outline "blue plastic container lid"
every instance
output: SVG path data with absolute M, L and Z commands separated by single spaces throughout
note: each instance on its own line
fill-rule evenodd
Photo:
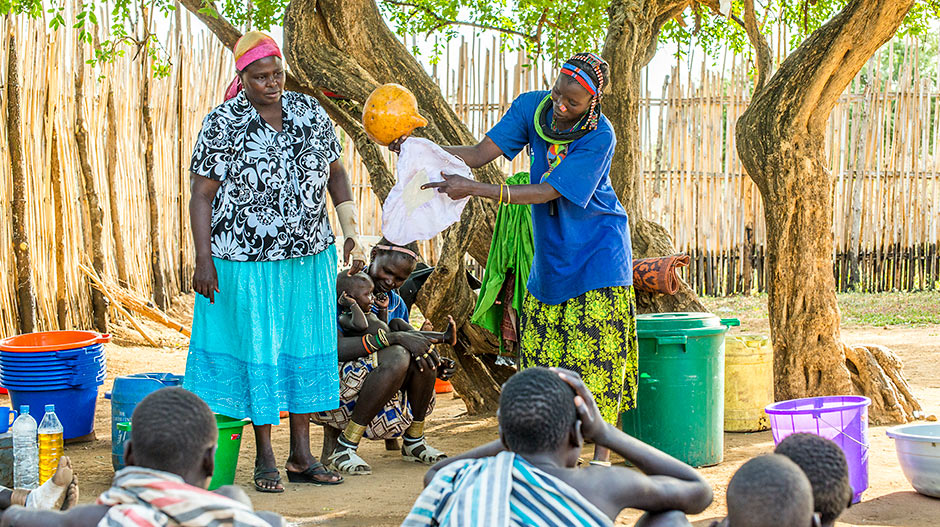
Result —
M 54 412 L 55 410 L 55 405 L 53 404 L 48 404 L 46 405 L 45 406 L 45 410 L 47 413 L 50 412 Z
M 29 405 L 21 405 L 20 408 L 20 415 L 27 414 L 29 414 Z
M 46 392 L 66 390 L 82 390 L 96 388 L 103 385 L 103 380 L 74 385 L 66 384 L 21 386 L 3 385 L 9 392 Z

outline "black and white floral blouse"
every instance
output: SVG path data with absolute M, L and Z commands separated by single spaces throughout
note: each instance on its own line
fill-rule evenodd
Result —
M 326 205 L 329 164 L 340 157 L 341 147 L 334 132 L 334 125 L 318 102 L 308 95 L 285 91 L 282 96 L 283 131 L 278 132 L 268 125 L 250 103 L 243 92 L 219 106 L 207 115 L 195 145 L 190 170 L 197 175 L 223 182 L 212 204 L 211 237 L 212 257 L 236 261 L 272 261 L 317 254 L 332 245 L 335 239 L 328 220 Z

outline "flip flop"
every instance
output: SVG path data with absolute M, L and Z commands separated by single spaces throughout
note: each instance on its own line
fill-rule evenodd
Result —
M 338 474 L 327 469 L 322 463 L 318 461 L 302 472 L 287 471 L 288 481 L 294 483 L 307 483 L 319 486 L 328 485 L 328 486 L 340 484 L 344 482 L 344 478 Z M 318 476 L 337 476 L 340 478 L 335 481 L 326 481 L 315 478 Z
M 266 493 L 283 493 L 285 489 L 275 487 L 282 481 L 277 469 L 272 467 L 256 467 L 254 471 L 253 478 L 254 487 L 257 492 Z M 272 488 L 260 486 L 258 483 L 259 480 L 264 481 L 273 482 L 275 486 Z M 267 476 L 272 474 L 276 476 L 272 478 Z

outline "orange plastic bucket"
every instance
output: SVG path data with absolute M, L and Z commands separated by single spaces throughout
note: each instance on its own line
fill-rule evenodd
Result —
M 84 348 L 97 344 L 102 344 L 110 342 L 111 338 L 109 334 L 103 334 L 91 331 L 56 331 L 29 333 L 10 337 L 0 340 L 0 350 L 10 352 L 40 352 L 61 351 Z
M 435 393 L 440 394 L 453 392 L 453 388 L 452 384 L 448 381 L 439 379 L 436 379 L 435 386 Z

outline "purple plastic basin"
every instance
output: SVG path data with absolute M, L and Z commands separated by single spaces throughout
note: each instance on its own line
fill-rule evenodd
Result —
M 795 433 L 810 433 L 829 439 L 838 444 L 847 457 L 850 481 L 854 494 L 852 503 L 858 503 L 863 493 L 868 487 L 868 459 L 869 455 L 868 408 L 871 402 L 866 396 L 825 396 L 777 402 L 767 406 L 765 410 L 770 419 L 772 432 L 775 444 L 779 444 L 786 437 Z

